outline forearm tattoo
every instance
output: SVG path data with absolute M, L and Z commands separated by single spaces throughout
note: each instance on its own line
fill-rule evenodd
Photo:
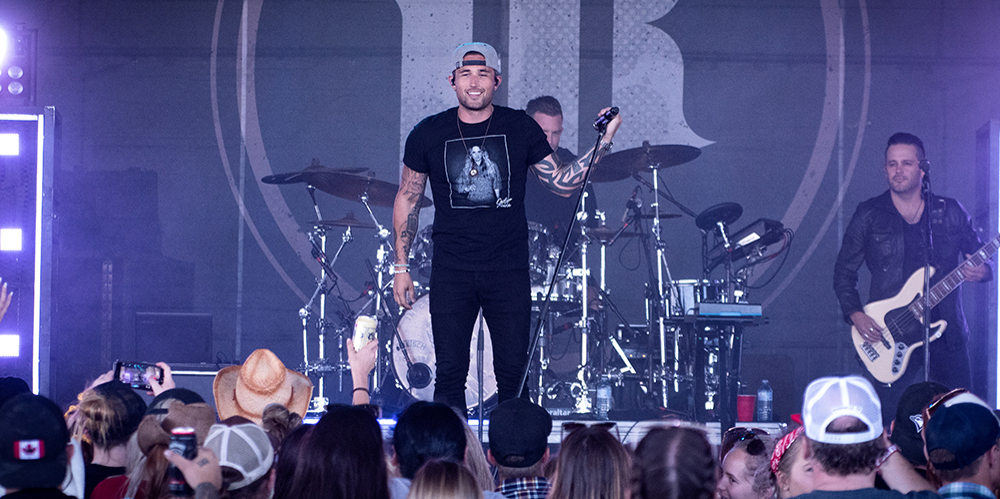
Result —
M 397 255 L 397 263 L 407 263 L 409 259 L 410 249 L 417 232 L 419 220 L 419 205 L 416 205 L 407 216 L 405 222 L 399 229 L 399 243 L 400 251 Z
M 405 218 L 396 222 L 397 242 L 396 263 L 407 263 L 412 243 L 415 238 L 419 224 L 420 203 L 423 199 L 423 193 L 426 185 L 427 175 L 415 172 L 404 166 L 400 189 L 400 193 L 407 202 L 412 205 Z
M 594 149 L 592 148 L 577 159 L 562 166 L 555 165 L 548 157 L 534 166 L 540 180 L 547 185 L 549 189 L 558 194 L 568 195 L 580 187 L 586 175 Z M 599 161 L 610 148 L 611 144 L 602 141 L 598 149 L 595 164 Z

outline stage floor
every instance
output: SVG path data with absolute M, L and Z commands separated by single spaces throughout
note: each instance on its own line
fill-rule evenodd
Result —
M 560 444 L 565 434 L 563 425 L 569 423 L 577 423 L 588 425 L 610 422 L 615 423 L 615 427 L 609 431 L 625 444 L 633 447 L 654 427 L 684 426 L 704 429 L 712 446 L 720 446 L 721 432 L 718 422 L 701 423 L 676 420 L 619 421 L 569 420 L 555 420 L 553 424 L 553 429 L 549 436 L 549 445 L 556 445 Z M 777 437 L 783 433 L 787 425 L 783 423 L 765 422 L 737 422 L 738 426 L 754 428 L 759 428 L 766 431 L 771 435 Z M 381 419 L 380 424 L 382 428 L 384 437 L 389 438 L 396 421 L 389 419 Z M 489 421 L 488 418 L 483 426 L 482 443 L 487 444 L 489 440 L 488 435 Z M 468 422 L 474 431 L 478 433 L 479 421 L 471 418 Z

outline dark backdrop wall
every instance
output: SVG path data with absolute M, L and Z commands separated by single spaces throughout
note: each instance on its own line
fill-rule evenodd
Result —
M 502 53 L 505 79 L 497 100 L 518 109 L 537 94 L 555 94 L 566 109 L 565 147 L 582 152 L 595 139 L 589 124 L 601 106 L 620 106 L 626 122 L 616 140 L 616 151 L 651 144 L 689 144 L 703 150 L 695 161 L 660 172 L 673 196 L 696 212 L 720 202 L 739 202 L 745 210 L 736 227 L 762 217 L 781 220 L 796 233 L 786 262 L 757 269 L 749 299 L 762 304 L 770 321 L 745 335 L 743 380 L 751 392 L 763 377 L 772 381 L 777 415 L 797 412 L 802 390 L 812 377 L 859 371 L 831 286 L 832 267 L 843 228 L 858 202 L 884 191 L 883 152 L 887 136 L 903 129 L 923 137 L 935 171 L 935 191 L 960 199 L 972 214 L 988 210 L 987 201 L 974 198 L 975 130 L 1000 114 L 1000 5 L 993 1 L 810 1 L 470 0 L 466 2 L 223 0 L 0 0 L 0 24 L 38 28 L 38 105 L 56 105 L 61 121 L 56 178 L 56 307 L 53 324 L 52 396 L 63 404 L 115 360 L 148 355 L 143 335 L 168 335 L 191 362 L 238 362 L 256 348 L 271 348 L 293 369 L 303 362 L 299 310 L 312 292 L 317 272 L 304 231 L 316 219 L 305 187 L 262 185 L 264 175 L 301 170 L 316 158 L 325 166 L 369 168 L 378 179 L 397 182 L 404 134 L 421 118 L 455 104 L 445 78 L 451 48 L 472 38 L 493 43 Z M 633 323 L 643 321 L 644 261 L 637 240 L 624 240 L 608 250 L 608 283 L 614 300 Z M 701 234 L 690 217 L 665 221 L 666 257 L 674 278 L 699 278 Z M 375 259 L 375 231 L 358 229 L 337 265 L 340 295 L 354 301 L 370 279 L 365 261 Z M 636 182 L 628 180 L 595 185 L 599 208 L 616 220 Z M 362 204 L 317 192 L 323 218 L 367 217 Z M 985 346 L 995 327 L 979 324 L 980 392 L 995 384 Z M 381 224 L 390 224 L 389 208 L 373 208 Z M 986 292 L 986 287 L 969 285 L 964 294 Z M 970 318 L 985 313 L 966 302 Z M 154 314 L 154 325 L 136 319 Z

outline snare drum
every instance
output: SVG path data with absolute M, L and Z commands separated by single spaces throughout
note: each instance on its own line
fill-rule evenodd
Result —
M 400 319 L 397 328 L 408 355 L 412 363 L 423 363 L 430 367 L 433 380 L 436 374 L 436 363 L 429 305 L 429 294 L 417 299 L 410 310 L 406 311 Z M 417 400 L 433 401 L 434 383 L 419 389 L 410 387 L 407 381 L 407 364 L 397 340 L 393 339 L 391 361 L 399 386 Z M 466 406 L 470 408 L 478 406 L 478 368 L 476 347 L 471 346 L 477 344 L 479 322 L 482 317 L 481 312 L 474 326 L 470 348 L 470 366 L 466 386 Z M 484 365 L 483 380 L 484 384 L 483 401 L 489 401 L 497 394 L 497 384 L 493 366 L 492 345 L 488 326 L 484 323 Z
M 554 285 L 550 301 L 549 310 L 563 313 L 574 310 L 581 311 L 583 293 L 581 277 L 573 275 L 580 273 L 572 263 L 564 263 L 562 270 L 559 274 Z M 545 293 L 548 288 L 549 282 L 548 278 L 539 284 L 533 284 L 531 288 L 531 298 L 535 307 L 540 307 L 545 299 Z

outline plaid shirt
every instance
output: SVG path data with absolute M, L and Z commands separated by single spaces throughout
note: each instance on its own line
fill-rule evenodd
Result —
M 966 482 L 954 482 L 944 486 L 939 489 L 939 494 L 942 498 L 951 499 L 958 499 L 962 498 L 971 499 L 996 499 L 996 497 L 989 488 L 982 485 Z
M 526 478 L 515 478 L 504 480 L 496 490 L 509 499 L 545 499 L 550 489 L 550 483 L 543 477 L 530 477 Z

